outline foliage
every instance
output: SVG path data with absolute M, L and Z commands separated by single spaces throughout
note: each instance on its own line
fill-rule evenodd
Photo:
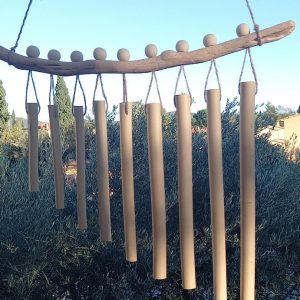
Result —
M 0 194 L 0 294 L 3 299 L 185 299 L 213 299 L 212 286 L 212 276 L 210 214 L 207 150 L 207 137 L 205 131 L 193 134 L 193 185 L 196 267 L 198 288 L 190 292 L 181 290 L 179 242 L 179 227 L 177 193 L 176 134 L 176 118 L 174 114 L 163 113 L 164 157 L 168 243 L 168 279 L 155 282 L 152 278 L 151 202 L 150 198 L 146 119 L 143 105 L 136 103 L 133 113 L 133 127 L 136 219 L 138 244 L 138 263 L 125 263 L 123 228 L 120 163 L 119 124 L 116 120 L 117 106 L 107 116 L 108 132 L 111 203 L 113 243 L 103 243 L 99 241 L 95 146 L 94 124 L 92 119 L 86 120 L 87 171 L 87 190 L 88 228 L 84 233 L 76 229 L 76 188 L 73 182 L 66 182 L 65 193 L 65 208 L 62 212 L 54 209 L 53 173 L 50 161 L 45 161 L 40 180 L 40 193 L 27 192 L 27 158 L 20 158 L 10 169 L 9 176 L 1 171 L 0 178 L 1 187 Z M 256 232 L 257 250 L 257 299 L 283 299 L 289 287 L 299 284 L 300 229 L 299 225 L 300 173 L 299 162 L 293 162 L 287 159 L 283 149 L 269 144 L 266 137 L 256 135 L 256 170 L 257 228 Z M 228 299 L 239 299 L 239 112 L 237 99 L 228 101 L 222 115 L 224 183 L 227 240 Z M 7 168 L 7 159 L 1 161 L 1 168 Z
M 203 110 L 200 110 L 196 113 L 193 116 L 192 120 L 192 124 L 193 126 L 197 126 L 201 128 L 206 127 L 207 127 L 207 110 L 205 109 L 201 109 Z
M 4 87 L 3 88 L 3 83 L 0 79 L 0 139 L 3 133 L 3 132 L 7 126 L 8 121 L 9 119 L 9 115 L 8 106 L 7 102 L 5 98 L 6 97 L 6 93 Z
M 73 117 L 72 112 L 71 99 L 68 92 L 68 89 L 62 76 L 58 76 L 57 78 L 57 82 L 55 88 L 55 95 L 58 108 L 60 123 L 61 127 L 67 127 L 73 123 Z
M 300 106 L 299 104 L 297 111 L 297 113 L 300 113 Z

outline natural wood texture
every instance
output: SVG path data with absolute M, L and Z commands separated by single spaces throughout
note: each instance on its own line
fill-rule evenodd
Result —
M 158 56 L 150 58 L 132 61 L 93 60 L 89 60 L 81 62 L 59 62 L 36 58 L 29 58 L 15 53 L 5 48 L 0 46 L 0 60 L 4 61 L 14 66 L 19 69 L 28 70 L 65 76 L 71 76 L 79 74 L 119 73 L 144 73 L 156 71 L 181 65 L 185 65 L 201 63 L 232 53 L 248 48 L 253 47 L 258 45 L 256 33 L 251 34 L 241 37 L 213 46 L 188 52 L 178 52 L 170 50 L 164 51 Z M 261 30 L 261 40 L 262 44 L 277 41 L 289 35 L 295 28 L 295 24 L 292 20 Z
M 210 197 L 211 214 L 212 236 L 213 268 L 214 294 L 214 299 L 219 300 L 227 300 L 226 267 L 226 258 L 225 235 L 224 195 L 223 180 L 222 144 L 221 127 L 220 89 L 212 89 L 206 91 L 207 105 L 207 123 L 208 151 L 209 173 Z
M 76 129 L 76 150 L 77 172 L 76 180 L 77 182 L 77 215 L 78 225 L 79 229 L 83 230 L 87 228 L 87 223 L 86 200 L 86 182 L 85 167 L 86 169 L 85 160 L 85 137 L 83 107 L 81 106 L 74 106 L 74 113 Z
M 122 102 L 124 103 L 120 103 L 120 140 L 121 162 L 122 190 L 123 208 L 124 224 L 125 244 L 126 260 L 130 262 L 136 262 L 137 260 L 136 230 L 135 219 L 134 187 L 133 160 L 132 128 L 132 103 L 126 103 Z
M 38 103 L 27 103 L 27 109 L 28 115 L 27 113 L 28 127 L 28 142 L 29 164 L 28 173 L 29 187 L 29 192 L 39 192 L 39 185 L 38 162 Z
M 190 106 L 191 100 L 189 96 L 185 94 L 175 96 L 177 127 L 177 150 L 178 172 L 178 193 L 180 229 L 180 243 L 181 263 L 182 285 L 183 289 L 192 289 L 196 288 L 195 262 L 194 245 L 193 211 L 192 164 L 192 139 L 191 116 Z
M 255 96 L 256 86 L 255 82 L 242 82 L 240 85 L 241 96 L 240 97 L 240 212 L 241 234 L 240 251 L 240 300 L 255 300 L 255 137 L 254 133 L 255 119 Z
M 54 175 L 55 189 L 55 205 L 57 209 L 64 209 L 64 175 L 63 171 L 62 152 L 60 132 L 58 110 L 57 105 L 48 105 L 49 118 L 50 124 L 50 131 L 52 144 L 53 162 Z
M 151 191 L 152 224 L 153 250 L 153 275 L 154 279 L 165 279 L 167 276 L 167 247 L 166 224 L 165 194 L 164 177 L 163 147 L 162 138 L 162 126 L 161 103 L 150 103 L 146 105 L 147 117 L 148 152 L 149 160 L 150 183 Z
M 111 232 L 111 220 L 110 209 L 109 186 L 108 152 L 107 129 L 106 110 L 105 101 L 94 101 L 95 126 L 96 130 L 96 142 L 97 148 L 96 152 L 97 164 L 97 174 L 98 196 L 99 217 L 100 233 L 100 241 L 112 241 Z

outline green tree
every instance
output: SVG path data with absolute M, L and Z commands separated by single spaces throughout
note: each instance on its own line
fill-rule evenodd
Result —
M 57 83 L 55 89 L 55 94 L 58 107 L 59 114 L 60 124 L 62 128 L 69 127 L 73 122 L 72 108 L 71 99 L 69 95 L 68 89 L 66 85 L 63 77 L 59 76 L 57 78 Z
M 16 124 L 16 117 L 15 112 L 13 109 L 11 116 L 11 125 L 14 126 L 12 125 Z
M 300 106 L 299 104 L 297 111 L 297 113 L 300 113 Z
M 8 105 L 6 101 L 6 93 L 1 80 L 0 81 L 0 139 L 4 131 L 7 126 L 8 120 L 9 120 L 9 116 Z
M 193 115 L 192 122 L 193 126 L 197 126 L 201 128 L 206 127 L 207 127 L 207 110 L 205 109 L 201 109 L 203 110 L 196 111 L 198 112 Z

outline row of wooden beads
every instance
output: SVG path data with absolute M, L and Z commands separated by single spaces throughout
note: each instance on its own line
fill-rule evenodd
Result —
M 217 44 L 217 39 L 215 35 L 211 34 L 207 34 L 203 39 L 203 43 L 205 47 L 209 47 Z M 94 50 L 93 55 L 96 60 L 105 60 L 107 56 L 106 49 L 98 47 Z M 38 58 L 40 54 L 40 51 L 38 47 L 32 45 L 27 48 L 26 53 L 28 57 L 33 58 Z M 145 49 L 145 53 L 148 58 L 152 58 L 157 56 L 157 47 L 153 44 L 148 44 Z M 127 49 L 123 48 L 118 50 L 117 57 L 119 61 L 129 61 L 130 57 L 130 53 Z M 176 52 L 189 52 L 189 46 L 188 42 L 184 40 L 181 40 L 176 43 Z M 237 27 L 236 32 L 239 37 L 247 35 L 250 31 L 248 25 L 243 23 Z M 57 50 L 53 49 L 48 52 L 48 59 L 54 61 L 59 61 L 61 58 L 61 53 Z M 70 57 L 72 62 L 79 62 L 83 61 L 83 54 L 79 51 L 73 51 Z

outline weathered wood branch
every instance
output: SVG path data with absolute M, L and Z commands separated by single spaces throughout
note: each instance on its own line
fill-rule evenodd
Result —
M 0 60 L 4 61 L 18 69 L 35 71 L 45 73 L 66 76 L 85 74 L 114 73 L 144 73 L 161 70 L 177 66 L 194 64 L 206 62 L 247 48 L 253 47 L 258 45 L 256 33 L 251 34 L 209 47 L 187 52 L 178 52 L 170 50 L 164 51 L 158 56 L 151 58 L 129 61 L 95 60 L 90 60 L 79 62 L 60 62 L 37 58 L 31 58 L 20 55 L 0 46 Z M 261 43 L 263 44 L 279 40 L 289 35 L 295 28 L 295 24 L 292 20 L 261 30 Z

